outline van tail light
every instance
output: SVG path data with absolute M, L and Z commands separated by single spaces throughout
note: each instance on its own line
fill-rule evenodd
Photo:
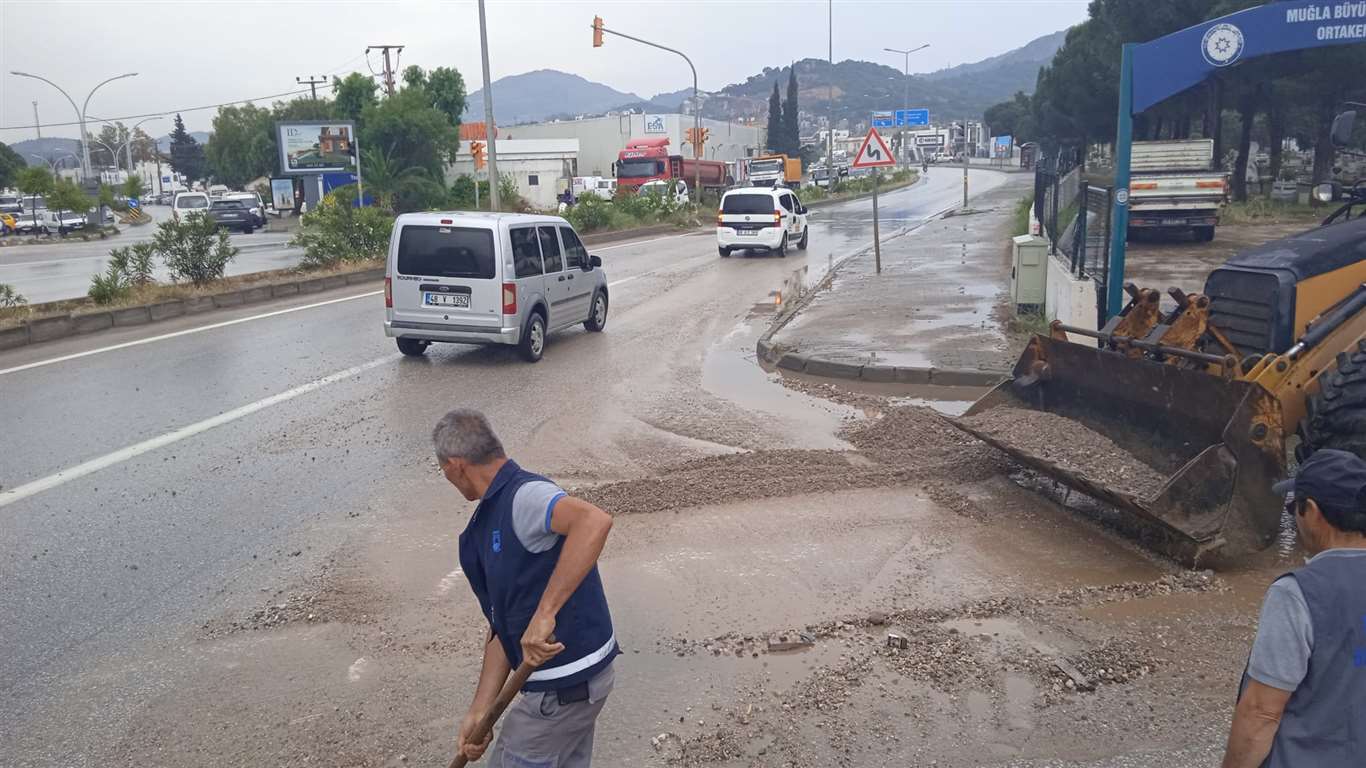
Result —
M 781 224 L 782 213 L 780 210 L 774 210 L 774 220 L 775 224 Z
M 384 286 L 385 304 L 386 308 L 393 308 L 392 285 L 392 279 L 390 276 L 386 276 L 384 280 Z
M 722 210 L 718 208 L 717 217 L 716 221 L 718 227 L 723 225 L 723 219 Z
M 515 283 L 502 283 L 502 313 L 506 315 L 514 315 L 518 312 L 517 301 L 517 287 Z

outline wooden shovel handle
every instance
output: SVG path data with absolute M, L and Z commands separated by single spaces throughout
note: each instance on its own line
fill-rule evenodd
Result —
M 486 711 L 470 736 L 470 741 L 476 743 L 482 740 L 492 729 L 494 725 L 527 681 L 536 668 L 527 661 L 523 661 L 504 684 L 491 708 Z M 463 753 L 458 753 L 449 765 L 449 768 L 464 768 L 468 762 Z

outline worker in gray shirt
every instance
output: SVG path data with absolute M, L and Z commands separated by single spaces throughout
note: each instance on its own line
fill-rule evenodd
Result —
M 1303 462 L 1294 478 L 1275 485 L 1276 492 L 1291 495 L 1300 542 L 1312 556 L 1304 566 L 1279 578 L 1268 588 L 1235 712 L 1222 768 L 1294 767 L 1341 768 L 1366 766 L 1366 461 L 1349 452 L 1321 448 Z

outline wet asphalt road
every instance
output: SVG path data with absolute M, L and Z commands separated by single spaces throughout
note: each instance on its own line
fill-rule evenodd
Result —
M 812 212 L 810 250 L 781 259 L 763 256 L 719 260 L 709 232 L 598 247 L 611 285 L 612 307 L 605 335 L 573 330 L 551 337 L 544 362 L 529 367 L 505 349 L 437 346 L 422 360 L 403 360 L 381 330 L 382 302 L 377 290 L 350 290 L 0 354 L 1 489 L 25 491 L 18 501 L 0 494 L 0 617 L 0 648 L 0 765 L 94 765 L 119 741 L 144 702 L 168 691 L 180 670 L 195 663 L 187 648 L 203 622 L 260 605 L 262 591 L 310 574 L 371 516 L 404 502 L 405 478 L 434 472 L 426 435 L 439 412 L 458 403 L 487 411 L 511 451 L 568 476 L 611 477 L 607 467 L 667 458 L 667 443 L 645 448 L 633 441 L 636 413 L 653 413 L 678 395 L 673 364 L 701 359 L 717 340 L 735 337 L 736 322 L 804 266 L 806 282 L 871 240 L 871 216 L 866 199 Z M 882 196 L 883 236 L 918 223 L 960 200 L 962 176 L 939 169 L 915 187 Z M 67 356 L 293 307 L 300 310 L 67 360 Z M 974 192 L 999 183 L 1000 174 L 974 170 Z M 758 335 L 758 325 L 741 325 L 744 334 Z
M 0 283 L 10 284 L 31 303 L 37 303 L 83 297 L 89 288 L 91 275 L 104 271 L 110 249 L 152 239 L 156 223 L 169 216 L 169 206 L 152 206 L 147 209 L 154 223 L 137 227 L 125 227 L 120 235 L 103 241 L 48 243 L 0 248 Z M 259 231 L 250 235 L 230 233 L 231 242 L 241 250 L 227 268 L 227 275 L 233 275 L 291 267 L 299 262 L 302 250 L 287 246 L 290 234 Z M 159 277 L 166 280 L 164 269 Z

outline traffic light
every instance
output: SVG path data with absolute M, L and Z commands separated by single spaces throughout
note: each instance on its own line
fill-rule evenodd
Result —
M 603 19 L 599 16 L 595 16 L 593 23 L 593 48 L 602 47 L 603 43 Z
M 709 137 L 709 129 L 705 128 L 701 129 L 700 143 L 704 145 L 708 141 Z
M 485 147 L 483 143 L 478 141 L 473 141 L 470 145 L 470 150 L 474 163 L 475 170 L 482 170 L 486 164 L 485 153 Z

